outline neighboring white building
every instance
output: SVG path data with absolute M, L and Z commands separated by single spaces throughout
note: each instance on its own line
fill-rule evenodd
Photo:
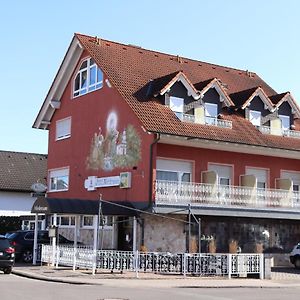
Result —
M 0 151 L 0 216 L 11 217 L 21 217 L 22 223 L 22 228 L 25 229 L 32 227 L 34 223 L 33 216 L 31 218 L 31 209 L 36 197 L 32 197 L 32 192 L 31 188 L 32 184 L 37 182 L 46 183 L 47 165 L 47 155 L 41 154 L 27 153 L 7 151 Z

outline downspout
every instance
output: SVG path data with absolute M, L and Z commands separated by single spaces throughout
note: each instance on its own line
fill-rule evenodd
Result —
M 149 202 L 147 208 L 144 210 L 148 210 L 152 205 L 152 201 L 153 183 L 153 149 L 154 145 L 156 145 L 160 139 L 160 133 L 157 133 L 157 136 L 155 140 L 151 143 L 150 148 L 150 154 L 149 171 Z
M 157 143 L 160 139 L 160 133 L 157 133 L 157 136 L 150 146 L 150 152 L 149 171 L 149 196 L 148 205 L 145 209 L 146 211 L 150 209 L 152 206 L 152 200 L 153 182 L 153 148 Z M 141 245 L 144 245 L 145 229 L 145 223 L 144 218 L 141 223 L 142 228 L 141 233 L 142 233 L 141 240 Z

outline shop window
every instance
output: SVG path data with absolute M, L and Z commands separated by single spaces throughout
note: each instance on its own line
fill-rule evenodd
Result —
M 113 216 L 101 216 L 100 221 L 100 226 L 105 228 L 109 228 L 113 227 L 114 222 L 113 220 Z
M 93 227 L 93 223 L 94 225 L 93 220 L 94 220 L 93 216 L 83 216 L 82 219 L 82 227 L 85 228 L 89 228 Z

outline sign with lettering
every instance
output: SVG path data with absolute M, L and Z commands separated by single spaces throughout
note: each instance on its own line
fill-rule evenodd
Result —
M 120 186 L 120 176 L 101 177 L 91 176 L 90 176 L 85 180 L 84 185 L 84 187 L 89 191 L 93 191 L 97 188 L 110 187 L 116 186 Z
M 33 210 L 36 212 L 46 212 L 48 208 L 48 207 L 38 205 L 34 205 Z

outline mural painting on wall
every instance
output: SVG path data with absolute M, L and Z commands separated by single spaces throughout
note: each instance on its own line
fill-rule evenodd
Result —
M 129 124 L 124 128 L 122 132 L 118 132 L 118 118 L 116 112 L 111 112 L 107 118 L 106 127 L 106 132 L 104 132 L 100 126 L 99 128 L 99 132 L 94 134 L 91 142 L 90 153 L 87 159 L 87 169 L 111 171 L 116 168 L 125 168 L 134 166 L 141 160 L 141 140 L 133 125 Z

